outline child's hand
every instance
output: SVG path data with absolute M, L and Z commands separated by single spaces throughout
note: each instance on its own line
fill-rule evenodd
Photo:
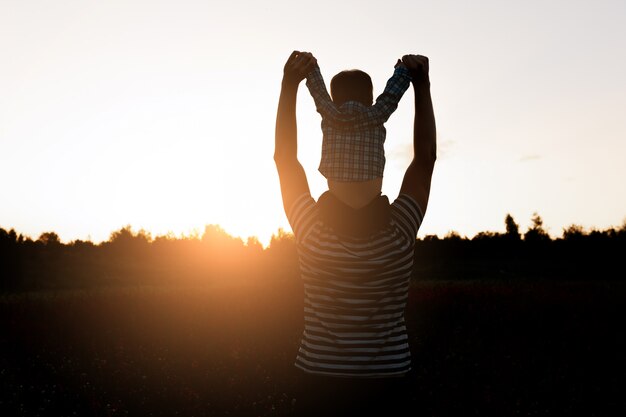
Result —
M 318 65 L 317 60 L 313 55 L 312 53 L 308 52 L 302 52 L 303 56 L 304 63 L 302 67 L 302 70 L 305 77 L 309 72 L 310 72 L 314 70 Z
M 406 68 L 408 67 L 399 59 L 398 58 L 396 65 L 395 63 L 394 68 L 399 68 L 397 67 Z

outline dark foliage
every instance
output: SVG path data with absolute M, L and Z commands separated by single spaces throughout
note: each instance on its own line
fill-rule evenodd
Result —
M 297 256 L 293 236 L 281 229 L 272 237 L 269 247 L 264 250 L 257 238 L 250 238 L 245 244 L 241 239 L 232 237 L 217 225 L 208 225 L 201 236 L 177 238 L 166 236 L 153 237 L 143 230 L 134 233 L 129 225 L 111 233 L 109 240 L 99 244 L 78 240 L 64 245 L 55 232 L 45 232 L 36 240 L 0 228 L 0 291 L 11 291 L 94 287 L 98 286 L 180 284 L 226 284 L 252 282 L 260 279 L 282 281 L 297 271 Z M 480 279 L 529 277 L 560 280 L 609 278 L 620 279 L 623 268 L 622 257 L 626 250 L 626 224 L 618 229 L 586 232 L 581 226 L 573 225 L 563 231 L 563 238 L 551 239 L 544 229 L 541 217 L 535 213 L 532 225 L 522 238 L 518 226 L 510 215 L 505 218 L 506 233 L 482 232 L 469 239 L 452 232 L 443 238 L 428 236 L 416 242 L 414 275 L 416 279 Z

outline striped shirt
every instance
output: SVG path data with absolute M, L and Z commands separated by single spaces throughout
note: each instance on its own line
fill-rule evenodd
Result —
M 339 235 L 319 218 L 317 204 L 308 192 L 297 199 L 287 214 L 296 239 L 301 274 L 304 285 L 304 329 L 295 365 L 308 373 L 348 377 L 382 377 L 403 375 L 411 369 L 411 360 L 404 315 L 413 263 L 414 246 L 423 215 L 416 202 L 409 195 L 401 194 L 391 206 L 391 221 L 387 227 L 366 238 L 357 239 Z
M 328 179 L 347 182 L 364 181 L 382 177 L 385 165 L 384 145 L 386 134 L 384 124 L 396 109 L 401 98 L 410 85 L 411 78 L 407 69 L 399 65 L 387 83 L 383 92 L 370 107 L 356 101 L 349 101 L 337 107 L 330 97 L 318 66 L 307 75 L 307 86 L 314 100 L 317 110 L 322 116 L 322 130 L 323 134 L 322 155 L 319 171 Z

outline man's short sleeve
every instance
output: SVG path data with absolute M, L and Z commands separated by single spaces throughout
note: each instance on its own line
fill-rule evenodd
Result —
M 405 234 L 411 239 L 416 239 L 418 231 L 423 219 L 423 213 L 416 201 L 412 197 L 407 194 L 400 194 L 396 200 L 392 203 L 392 213 L 398 224 Z
M 301 240 L 307 234 L 314 222 L 317 212 L 317 208 L 315 202 L 309 193 L 305 193 L 296 199 L 289 211 L 287 213 L 287 217 L 297 242 Z

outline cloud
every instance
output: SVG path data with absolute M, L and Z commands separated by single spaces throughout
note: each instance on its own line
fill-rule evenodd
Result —
M 535 160 L 538 160 L 542 158 L 542 156 L 537 154 L 530 154 L 522 157 L 517 161 L 522 162 L 527 162 Z
M 444 140 L 438 139 L 437 144 L 437 159 L 441 159 L 446 157 L 450 155 L 451 154 L 453 149 L 456 145 L 456 141 L 454 140 L 449 140 L 451 139 Z
M 404 143 L 406 144 L 399 145 L 392 148 L 386 153 L 386 157 L 387 161 L 393 161 L 396 163 L 403 165 L 409 164 L 413 156 L 413 147 L 412 143 Z
M 386 156 L 387 160 L 393 160 L 404 165 L 410 163 L 413 157 L 413 145 L 412 140 L 408 142 L 394 147 L 387 151 Z M 456 143 L 454 140 L 442 140 L 438 139 L 437 144 L 437 159 L 440 160 L 450 155 L 452 150 Z

